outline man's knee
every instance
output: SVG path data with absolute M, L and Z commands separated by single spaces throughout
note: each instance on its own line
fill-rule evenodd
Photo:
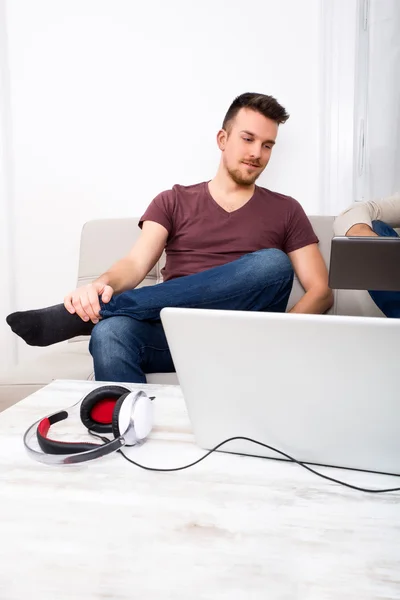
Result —
M 260 269 L 262 273 L 265 273 L 269 278 L 280 279 L 287 279 L 289 280 L 293 278 L 294 273 L 292 264 L 287 254 L 281 250 L 274 248 L 264 249 L 257 251 L 252 254 L 254 268 Z
M 134 336 L 132 330 L 131 318 L 123 316 L 115 316 L 98 321 L 92 331 L 89 346 L 90 353 L 98 358 L 102 356 L 110 360 L 119 360 L 122 353 L 126 352 L 128 339 L 127 338 L 128 334 L 130 347 L 134 341 Z

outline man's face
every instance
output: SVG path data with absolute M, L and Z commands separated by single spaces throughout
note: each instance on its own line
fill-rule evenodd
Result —
M 228 131 L 221 130 L 218 135 L 219 146 L 223 153 L 222 160 L 225 167 L 233 181 L 239 185 L 249 186 L 253 184 L 268 164 L 278 131 L 278 124 L 274 121 L 251 109 L 242 108 L 228 126 Z

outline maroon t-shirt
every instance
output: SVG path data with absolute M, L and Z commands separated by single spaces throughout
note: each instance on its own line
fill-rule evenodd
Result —
M 140 228 L 144 221 L 154 221 L 164 226 L 169 233 L 166 248 L 166 265 L 162 272 L 164 281 L 174 278 L 195 273 L 233 261 L 248 253 L 267 248 L 276 248 L 288 253 L 318 241 L 310 222 L 300 204 L 293 198 L 256 186 L 254 194 L 244 206 L 232 212 L 225 211 L 212 197 L 209 191 L 207 182 L 189 186 L 175 185 L 172 189 L 160 193 L 151 203 L 139 221 Z

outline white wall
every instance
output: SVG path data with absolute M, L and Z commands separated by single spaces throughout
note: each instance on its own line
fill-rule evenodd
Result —
M 390 195 L 400 190 L 400 2 L 396 0 L 372 0 L 370 4 L 369 27 L 369 55 L 367 115 L 368 125 L 367 164 L 367 187 L 369 198 L 377 198 Z
M 319 155 L 321 104 L 321 71 L 320 0 L 254 0 L 249 6 L 238 0 L 205 0 L 195 3 L 184 0 L 154 0 L 148 3 L 130 0 L 8 0 L 6 17 L 13 131 L 16 299 L 15 308 L 21 310 L 61 302 L 65 293 L 75 285 L 80 230 L 86 219 L 139 215 L 156 194 L 177 182 L 187 184 L 212 178 L 219 160 L 214 136 L 233 97 L 247 90 L 274 94 L 292 116 L 281 129 L 273 159 L 259 183 L 297 198 L 309 213 L 321 212 Z M 19 343 L 19 357 L 32 356 L 36 350 Z
M 13 197 L 12 189 L 13 179 L 11 139 L 12 135 L 12 124 L 9 97 L 9 78 L 7 54 L 7 37 L 5 25 L 5 0 L 0 0 L 0 271 L 1 275 L 0 296 L 0 365 L 5 368 L 14 363 L 16 358 L 16 339 L 7 325 L 4 318 L 12 309 L 14 305 L 14 293 L 15 289 L 13 273 L 12 238 L 15 231 L 12 215 Z

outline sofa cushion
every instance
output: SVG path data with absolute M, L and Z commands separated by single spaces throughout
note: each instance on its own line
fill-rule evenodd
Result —
M 341 315 L 356 316 L 385 317 L 385 316 L 372 299 L 367 291 L 359 290 L 336 290 L 335 314 Z
M 25 360 L 20 364 L 8 369 L 7 373 L 0 378 L 0 385 L 16 383 L 31 384 L 40 384 L 44 385 L 55 379 L 93 379 L 93 365 L 92 358 L 88 351 L 88 341 L 82 341 L 74 344 L 69 344 L 65 342 L 52 347 L 30 360 Z
M 88 342 L 80 342 L 75 344 L 62 343 L 56 345 L 30 360 L 25 360 L 21 363 L 7 370 L 0 378 L 0 412 L 43 387 L 55 379 L 91 379 L 93 375 L 92 359 L 87 349 Z
M 80 253 L 78 275 L 78 285 L 83 285 L 93 280 L 108 269 L 114 263 L 128 253 L 139 236 L 141 231 L 138 225 L 139 220 L 135 218 L 121 218 L 117 219 L 104 219 L 89 221 L 83 226 L 80 243 Z M 140 285 L 151 285 L 161 280 L 160 266 L 158 262 Z

